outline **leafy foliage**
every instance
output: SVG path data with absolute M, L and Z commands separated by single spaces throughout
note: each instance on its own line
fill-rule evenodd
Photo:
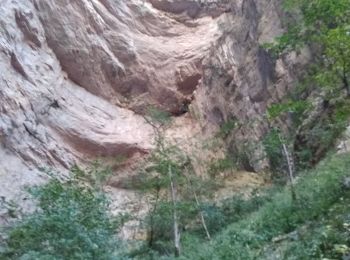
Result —
M 217 137 L 225 138 L 226 137 L 237 127 L 238 122 L 235 120 L 231 119 L 223 123 L 217 135 Z
M 325 215 L 319 222 L 313 222 L 298 229 L 299 239 L 285 242 L 283 252 L 286 258 L 309 259 L 319 258 L 328 259 L 346 259 L 350 252 L 349 246 L 350 244 L 349 236 L 350 238 L 349 221 L 350 221 L 348 211 L 346 206 L 349 202 L 349 197 L 345 198 L 341 198 L 339 202 L 332 206 Z
M 344 198 L 350 198 L 349 191 L 344 191 L 340 183 L 341 179 L 348 174 L 347 170 L 350 165 L 350 156 L 347 154 L 342 156 L 335 155 L 321 163 L 317 169 L 312 172 L 301 177 L 295 187 L 299 196 L 297 203 L 292 203 L 288 187 L 276 192 L 272 195 L 268 196 L 266 201 L 258 207 L 252 209 L 255 211 L 243 217 L 233 224 L 226 226 L 224 231 L 217 235 L 212 243 L 204 243 L 199 240 L 195 246 L 186 244 L 191 250 L 184 250 L 185 254 L 181 259 L 268 259 L 272 253 L 263 251 L 270 245 L 272 239 L 281 235 L 289 233 L 309 223 L 319 223 L 335 203 L 339 202 L 345 213 L 344 217 L 348 216 L 348 208 L 346 203 L 341 203 Z M 344 237 L 347 233 L 343 230 L 338 232 L 334 230 L 333 234 L 329 233 L 327 240 L 328 246 L 324 247 L 324 242 L 318 242 L 319 237 L 312 234 L 309 235 L 307 243 L 300 242 L 297 252 L 293 251 L 285 252 L 286 257 L 302 259 L 318 259 L 323 256 L 333 257 L 337 256 L 350 245 L 348 239 Z M 341 220 L 343 225 L 349 220 Z M 296 257 L 301 255 L 309 257 L 301 258 Z M 192 243 L 195 239 L 189 239 Z M 332 214 L 329 219 L 332 219 Z
M 30 194 L 38 201 L 38 209 L 32 214 L 26 216 L 9 230 L 5 250 L 0 256 L 1 259 L 115 259 L 122 256 L 118 256 L 118 242 L 115 236 L 115 233 L 120 223 L 118 219 L 114 219 L 109 215 L 108 200 L 101 190 L 87 181 L 92 176 L 86 176 L 82 170 L 76 168 L 72 170 L 73 178 L 64 183 L 54 177 L 45 186 L 37 186 L 29 189 Z
M 268 108 L 268 115 L 269 119 L 273 119 L 277 118 L 282 115 L 282 114 L 287 113 L 292 115 L 295 122 L 295 125 L 300 125 L 301 119 L 301 118 L 306 110 L 311 108 L 311 106 L 307 101 L 303 100 L 293 100 L 291 99 L 285 102 L 273 104 Z
M 292 153 L 298 169 L 312 166 L 319 161 L 334 144 L 336 140 L 344 130 L 350 115 L 345 108 L 344 104 L 348 104 L 348 98 L 350 94 L 350 0 L 284 0 L 284 4 L 287 15 L 286 24 L 288 28 L 287 32 L 276 39 L 274 43 L 267 43 L 264 47 L 277 57 L 282 57 L 287 53 L 293 50 L 299 51 L 302 47 L 308 47 L 313 57 L 311 63 L 307 68 L 303 79 L 297 95 L 291 94 L 291 98 L 284 102 L 272 105 L 268 111 L 268 120 L 274 121 L 274 127 L 279 118 L 277 125 L 291 120 L 294 126 L 286 128 L 285 124 L 279 128 L 283 130 L 283 136 L 290 141 L 290 145 L 293 149 Z M 266 149 L 274 167 L 279 164 L 276 149 Z M 314 94 L 308 99 L 315 103 L 315 93 L 321 98 L 318 104 L 323 104 L 321 108 L 317 105 L 312 108 L 307 100 L 309 93 Z M 267 141 L 272 141 L 273 133 L 267 135 Z M 305 113 L 313 111 L 317 113 Z M 312 118 L 310 114 L 316 118 Z
M 205 182 L 199 177 L 194 176 L 192 166 L 188 158 L 182 154 L 181 150 L 175 146 L 168 145 L 163 142 L 161 142 L 150 158 L 149 165 L 140 175 L 140 190 L 151 196 L 150 212 L 144 221 L 144 225 L 148 231 L 147 247 L 132 254 L 140 258 L 151 255 L 171 255 L 173 252 L 173 241 L 174 209 L 177 213 L 177 220 L 182 231 L 189 230 L 200 230 L 197 234 L 203 235 L 202 227 L 199 218 L 199 213 L 203 209 L 200 201 L 196 201 L 194 197 L 201 198 L 211 187 L 211 183 Z M 171 180 L 175 186 L 177 195 L 175 210 L 173 201 L 170 198 L 170 192 Z M 172 174 L 171 179 L 169 175 L 169 167 L 171 168 Z
M 220 159 L 216 159 L 218 160 L 211 161 L 208 167 L 208 172 L 211 177 L 215 177 L 220 173 L 224 172 L 228 170 L 232 170 L 236 168 L 236 165 L 233 159 L 228 155 L 225 156 L 227 157 Z
M 264 148 L 270 163 L 270 165 L 273 170 L 278 172 L 278 171 L 282 170 L 282 167 L 284 167 L 284 159 L 282 153 L 282 143 L 280 137 L 280 132 L 277 128 L 273 128 L 266 134 L 263 140 L 263 142 Z
M 317 84 L 330 92 L 338 91 L 341 88 L 346 89 L 348 96 L 350 93 L 349 79 L 350 75 L 350 5 L 349 0 L 340 0 L 336 1 L 332 0 L 285 0 L 284 3 L 287 11 L 294 17 L 300 17 L 289 23 L 287 33 L 276 39 L 276 43 L 266 44 L 265 47 L 273 53 L 279 55 L 301 47 L 307 45 L 312 48 L 315 59 L 314 65 L 317 65 L 316 70 L 309 71 Z

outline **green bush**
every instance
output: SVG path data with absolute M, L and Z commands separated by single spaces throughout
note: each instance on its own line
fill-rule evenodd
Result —
M 293 50 L 299 53 L 300 49 L 307 47 L 311 52 L 312 58 L 299 75 L 299 86 L 297 91 L 292 91 L 290 101 L 274 104 L 268 109 L 269 119 L 279 118 L 278 124 L 282 125 L 280 129 L 289 130 L 284 136 L 291 140 L 290 144 L 294 147 L 295 168 L 299 170 L 312 167 L 325 156 L 329 149 L 333 145 L 348 123 L 349 115 L 348 102 L 350 95 L 350 39 L 349 35 L 350 17 L 350 5 L 349 0 L 282 0 L 285 10 L 285 20 L 286 32 L 279 37 L 272 43 L 264 44 L 265 49 L 276 57 L 283 58 L 285 54 Z M 310 106 L 318 99 L 322 100 L 322 106 Z M 293 125 L 286 124 L 287 115 Z M 315 93 L 319 97 L 315 100 Z M 317 113 L 304 113 L 308 111 Z
M 216 136 L 221 138 L 225 138 L 237 127 L 238 123 L 236 119 L 232 119 L 227 121 L 222 124 L 219 131 Z
M 263 141 L 264 149 L 268 157 L 271 169 L 272 170 L 276 173 L 282 173 L 283 176 L 283 169 L 285 166 L 284 158 L 282 150 L 282 143 L 280 139 L 280 132 L 277 128 L 273 128 L 264 136 Z
M 333 206 L 326 213 L 319 221 L 311 222 L 299 228 L 297 234 L 298 234 L 297 239 L 284 241 L 282 245 L 278 245 L 278 244 L 271 246 L 274 250 L 282 250 L 285 259 L 341 259 L 350 253 L 350 231 L 349 226 L 350 219 L 348 207 L 350 200 L 349 198 L 342 198 Z
M 29 189 L 30 194 L 37 200 L 37 210 L 32 214 L 25 216 L 9 229 L 4 251 L 0 255 L 0 259 L 83 259 L 122 259 L 118 252 L 118 248 L 119 244 L 115 236 L 119 221 L 115 220 L 109 215 L 108 200 L 103 193 L 86 182 L 82 181 L 81 170 L 76 169 L 73 173 L 74 177 L 65 183 L 55 178 L 51 179 L 45 186 L 37 186 Z
M 208 171 L 209 175 L 213 178 L 217 177 L 220 173 L 224 173 L 226 171 L 231 170 L 231 171 L 235 169 L 236 167 L 233 157 L 231 159 L 229 155 L 226 155 L 226 157 L 221 159 L 213 160 L 212 160 L 208 166 Z

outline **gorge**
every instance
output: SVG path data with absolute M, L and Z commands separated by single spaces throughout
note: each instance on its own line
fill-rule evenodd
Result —
M 111 195 L 112 211 L 116 214 L 128 205 L 136 206 L 137 194 L 127 188 L 123 180 L 134 178 L 138 168 L 157 148 L 157 133 L 148 118 L 150 109 L 167 114 L 173 123 L 162 132 L 167 140 L 176 144 L 193 160 L 194 172 L 200 176 L 206 169 L 203 162 L 218 159 L 234 161 L 238 178 L 231 181 L 240 189 L 249 188 L 251 192 L 258 187 L 270 184 L 269 176 L 271 166 L 262 142 L 270 129 L 270 122 L 266 119 L 269 107 L 284 100 L 295 87 L 306 67 L 313 59 L 313 50 L 306 47 L 275 57 L 264 47 L 287 31 L 288 17 L 280 0 L 0 0 L 0 199 L 18 204 L 26 212 L 32 212 L 35 208 L 24 187 L 46 183 L 49 179 L 47 172 L 51 172 L 62 180 L 69 178 L 70 169 L 77 165 L 84 167 L 96 159 L 112 168 L 112 176 L 104 188 Z M 217 137 L 218 147 L 203 151 L 204 142 Z M 0 210 L 0 224 L 6 224 L 9 217 L 7 210 Z M 233 188 L 229 186 L 220 191 L 225 198 L 230 196 Z M 299 145 L 306 142 L 301 134 Z M 284 125 L 290 124 L 290 119 L 285 119 Z M 241 187 L 237 182 L 247 180 Z

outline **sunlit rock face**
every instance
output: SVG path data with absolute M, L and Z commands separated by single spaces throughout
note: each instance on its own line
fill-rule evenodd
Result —
M 216 129 L 229 120 L 237 120 L 241 124 L 228 138 L 228 147 L 237 154 L 247 150 L 250 143 L 258 144 L 266 129 L 264 118 L 267 105 L 282 98 L 286 93 L 305 58 L 291 55 L 275 62 L 259 45 L 271 40 L 282 31 L 278 0 L 124 0 L 0 0 L 0 166 L 1 195 L 15 200 L 21 198 L 18 192 L 23 185 L 43 181 L 39 169 L 54 168 L 64 172 L 75 164 L 81 164 L 97 158 L 114 158 L 121 155 L 127 158 L 140 158 L 151 151 L 154 146 L 154 131 L 142 116 L 150 106 L 165 110 L 177 117 L 194 110 L 204 131 Z M 266 166 L 259 146 L 250 146 L 249 155 L 243 168 L 256 171 L 263 170 Z
M 145 1 L 115 1 L 111 0 L 97 1 L 53 1 L 37 1 L 36 8 L 43 27 L 48 47 L 52 50 L 59 62 L 62 70 L 67 74 L 68 79 L 80 86 L 92 94 L 102 98 L 113 104 L 126 107 L 140 113 L 147 105 L 154 105 L 159 106 L 175 114 L 179 114 L 184 103 L 196 87 L 201 76 L 203 58 L 207 55 L 211 45 L 215 43 L 221 34 L 218 28 L 218 22 L 210 16 L 204 16 L 194 20 L 185 15 L 192 8 L 189 0 L 174 3 L 170 1 L 153 1 L 149 4 Z M 184 17 L 176 17 L 171 15 L 184 13 Z M 193 0 L 192 4 L 197 6 L 199 15 L 200 6 Z

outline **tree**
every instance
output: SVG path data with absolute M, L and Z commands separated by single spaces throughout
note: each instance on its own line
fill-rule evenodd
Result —
M 7 238 L 5 241 L 5 249 L 0 255 L 0 259 L 104 259 L 122 259 L 123 257 L 120 253 L 120 243 L 116 238 L 116 233 L 120 224 L 121 219 L 112 217 L 109 212 L 109 202 L 106 196 L 102 191 L 102 187 L 88 181 L 93 177 L 87 173 L 97 172 L 97 174 L 102 173 L 94 170 L 86 172 L 76 167 L 72 171 L 72 177 L 68 180 L 64 182 L 54 177 L 46 184 L 42 186 L 36 186 L 29 189 L 30 194 L 37 200 L 37 208 L 33 214 L 26 215 L 13 226 L 9 227 Z
M 293 18 L 288 21 L 286 33 L 276 39 L 275 43 L 264 45 L 267 49 L 278 55 L 282 55 L 287 52 L 298 49 L 304 46 L 308 46 L 312 48 L 314 58 L 313 67 L 309 72 L 309 76 L 313 78 L 317 84 L 330 92 L 336 92 L 340 89 L 345 89 L 349 97 L 350 93 L 349 79 L 350 75 L 350 0 L 285 0 L 284 3 L 287 12 Z
M 305 68 L 306 73 L 300 81 L 302 88 L 298 89 L 298 94 L 290 93 L 291 98 L 279 104 L 274 104 L 269 111 L 270 115 L 280 118 L 278 125 L 280 129 L 286 129 L 281 122 L 290 121 L 286 114 L 297 115 L 300 103 L 315 103 L 315 94 L 320 100 L 314 108 L 310 107 L 305 111 L 309 111 L 309 116 L 304 114 L 294 128 L 284 131 L 292 149 L 291 153 L 296 159 L 296 165 L 310 167 L 323 157 L 345 128 L 350 114 L 347 108 L 349 104 L 350 90 L 349 82 L 350 78 L 350 0 L 283 0 L 287 15 L 287 31 L 273 42 L 264 46 L 275 56 L 280 57 L 293 50 L 297 51 L 304 47 L 308 47 L 312 54 L 312 59 L 309 65 Z M 308 96 L 311 92 L 314 96 Z
M 193 171 L 191 161 L 181 150 L 176 144 L 172 144 L 166 141 L 163 134 L 165 129 L 170 122 L 170 116 L 166 113 L 152 107 L 144 118 L 154 129 L 156 140 L 156 146 L 140 175 L 141 188 L 148 194 L 154 195 L 150 200 L 152 205 L 147 218 L 146 223 L 148 230 L 148 247 L 163 253 L 169 254 L 167 241 L 172 240 L 172 246 L 175 257 L 181 255 L 181 230 L 195 219 L 196 215 L 200 217 L 200 221 L 203 228 L 208 239 L 210 239 L 210 235 L 205 222 L 205 217 L 201 207 L 200 199 L 198 193 L 193 184 Z M 172 232 L 172 236 L 168 235 Z

